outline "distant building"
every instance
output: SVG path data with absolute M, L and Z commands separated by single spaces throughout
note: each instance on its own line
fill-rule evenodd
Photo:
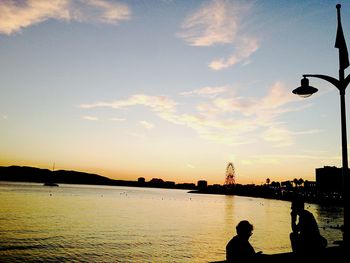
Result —
M 316 182 L 317 181 L 311 181 L 305 180 L 304 183 L 304 189 L 313 189 L 317 187 Z
M 338 193 L 342 192 L 342 168 L 338 168 L 334 166 L 325 166 L 322 168 L 316 168 L 316 184 L 317 190 L 323 193 L 335 192 L 339 192 Z
M 176 182 L 170 181 L 166 181 L 164 184 L 165 187 L 170 188 L 174 188 L 176 184 L 174 183 Z
M 141 177 L 139 178 L 138 179 L 138 184 L 142 185 L 145 184 L 145 178 Z
M 158 178 L 152 178 L 149 182 L 149 184 L 154 185 L 163 185 L 164 183 L 164 181 L 162 179 Z
M 205 180 L 199 180 L 197 183 L 197 187 L 199 190 L 203 190 L 207 188 L 207 181 Z
M 218 191 L 224 189 L 222 188 L 224 187 L 219 184 L 214 184 L 209 187 L 213 190 L 214 190 Z

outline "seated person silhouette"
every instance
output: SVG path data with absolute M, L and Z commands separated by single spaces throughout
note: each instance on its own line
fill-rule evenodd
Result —
M 292 201 L 291 210 L 291 214 L 292 232 L 290 235 L 291 244 L 293 252 L 297 255 L 315 255 L 320 254 L 327 245 L 327 240 L 323 237 L 321 235 L 319 231 L 318 225 L 312 213 L 304 209 L 304 202 L 302 198 L 296 198 Z
M 252 246 L 249 242 L 249 239 L 252 234 L 253 229 L 253 225 L 252 225 L 246 220 L 241 220 L 236 227 L 237 235 L 232 238 L 228 243 L 226 247 L 226 262 L 250 262 L 251 257 L 255 256 L 257 254 Z

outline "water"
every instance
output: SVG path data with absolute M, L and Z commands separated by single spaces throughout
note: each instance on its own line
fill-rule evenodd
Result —
M 247 219 L 255 226 L 250 242 L 256 250 L 269 254 L 290 251 L 289 235 L 290 231 L 290 202 L 235 196 L 190 194 L 185 190 L 160 189 L 106 186 L 61 185 L 57 187 L 49 187 L 38 184 L 0 182 L 0 262 L 151 262 L 206 262 L 223 260 L 225 256 L 225 246 L 235 233 L 235 226 L 240 220 Z M 318 221 L 321 233 L 328 239 L 329 244 L 341 238 L 341 231 L 333 228 L 343 223 L 343 209 L 338 207 L 329 207 L 307 204 L 306 208 L 313 213 Z

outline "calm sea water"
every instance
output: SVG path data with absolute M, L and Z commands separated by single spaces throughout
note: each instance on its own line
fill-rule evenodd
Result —
M 290 231 L 290 202 L 235 196 L 190 194 L 181 190 L 105 186 L 61 185 L 57 187 L 49 187 L 36 184 L 0 182 L 0 262 L 151 262 L 207 262 L 225 259 L 225 245 L 235 233 L 235 226 L 240 220 L 247 219 L 254 225 L 254 232 L 250 240 L 256 250 L 269 254 L 290 251 L 289 235 Z M 308 204 L 306 208 L 313 213 L 318 221 L 321 232 L 328 240 L 329 244 L 341 238 L 341 232 L 333 228 L 343 223 L 343 208 Z

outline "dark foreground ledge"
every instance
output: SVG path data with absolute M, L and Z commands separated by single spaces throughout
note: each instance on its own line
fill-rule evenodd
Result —
M 302 262 L 311 262 L 309 263 L 318 262 L 324 262 L 330 259 L 335 261 L 332 263 L 343 262 L 345 255 L 344 251 L 342 246 L 333 246 L 327 248 L 321 255 L 309 257 L 296 255 L 291 252 L 271 254 L 264 254 L 258 255 L 247 262 L 280 262 L 284 263 L 289 262 L 301 263 Z M 210 262 L 212 263 L 227 263 L 225 259 L 221 261 Z

